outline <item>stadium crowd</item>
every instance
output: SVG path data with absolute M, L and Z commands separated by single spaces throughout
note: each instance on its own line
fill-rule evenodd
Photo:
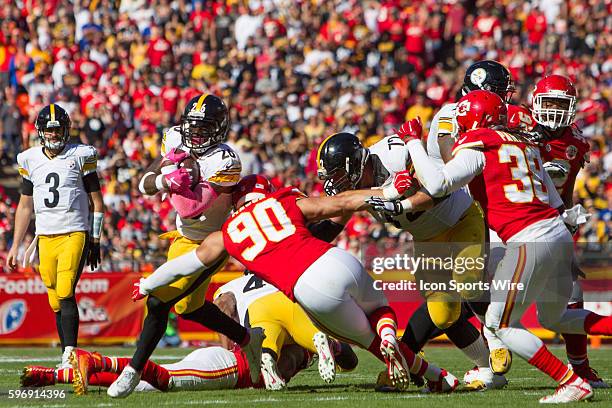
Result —
M 18 152 L 39 142 L 33 123 L 39 109 L 54 100 L 71 114 L 74 136 L 97 147 L 100 158 L 98 166 L 107 208 L 104 230 L 102 270 L 145 270 L 165 259 L 166 242 L 159 240 L 158 233 L 174 228 L 174 213 L 166 200 L 143 198 L 137 189 L 138 176 L 159 153 L 163 129 L 178 122 L 185 102 L 198 93 L 209 92 L 222 96 L 230 108 L 232 122 L 229 143 L 241 153 L 243 175 L 262 172 L 277 185 L 292 184 L 315 196 L 323 191 L 316 177 L 316 148 L 324 136 L 346 129 L 357 133 L 368 146 L 409 119 L 420 116 L 426 124 L 442 104 L 454 100 L 468 65 L 481 58 L 499 60 L 511 70 L 516 83 L 515 103 L 528 104 L 533 83 L 546 72 L 569 75 L 579 92 L 577 123 L 592 146 L 590 161 L 577 180 L 576 197 L 593 215 L 575 239 L 597 245 L 608 241 L 612 230 L 612 59 L 611 48 L 612 2 L 605 0 L 476 1 L 344 0 L 325 1 L 253 0 L 249 1 L 85 0 L 73 2 L 5 0 L 0 8 L 0 156 L 4 165 L 12 165 Z M 338 241 L 357 253 L 373 238 L 382 246 L 411 239 L 407 234 L 382 227 L 365 215 L 356 215 Z M 0 259 L 11 240 L 15 205 L 2 189 L 0 193 Z

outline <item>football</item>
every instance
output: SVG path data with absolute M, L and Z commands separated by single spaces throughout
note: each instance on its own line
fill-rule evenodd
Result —
M 192 182 L 190 188 L 193 190 L 200 180 L 200 169 L 197 160 L 196 160 L 190 156 L 184 160 L 180 163 L 180 167 L 185 168 L 189 172 L 192 177 Z

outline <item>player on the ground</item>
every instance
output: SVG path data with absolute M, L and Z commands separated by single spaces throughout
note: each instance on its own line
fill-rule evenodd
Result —
M 432 391 L 452 391 L 457 385 L 457 378 L 416 356 L 405 344 L 397 342 L 395 314 L 382 293 L 374 289 L 372 279 L 364 270 L 360 262 L 348 253 L 314 237 L 306 227 L 306 223 L 346 214 L 366 208 L 362 195 L 347 193 L 332 197 L 306 197 L 295 188 L 287 187 L 273 193 L 268 179 L 261 176 L 248 176 L 239 183 L 234 194 L 235 212 L 223 226 L 222 231 L 209 235 L 196 250 L 170 261 L 158 268 L 154 274 L 140 281 L 138 289 L 143 296 L 161 285 L 174 281 L 183 274 L 189 274 L 229 254 L 238 260 L 253 273 L 275 286 L 288 297 L 301 305 L 316 325 L 335 338 L 361 346 L 386 363 L 391 380 L 400 387 L 407 385 L 409 372 L 423 376 L 429 380 Z
M 161 235 L 166 239 L 173 239 L 167 254 L 169 260 L 194 250 L 211 233 L 220 229 L 231 210 L 231 188 L 239 181 L 241 166 L 238 155 L 224 143 L 230 126 L 229 112 L 224 102 L 214 95 L 203 94 L 192 99 L 186 106 L 180 125 L 169 129 L 164 136 L 162 150 L 166 155 L 150 167 L 140 181 L 140 189 L 143 194 L 152 195 L 161 192 L 167 193 L 178 214 L 176 220 L 177 230 Z M 249 360 L 253 379 L 258 376 L 261 355 L 259 347 L 263 339 L 261 331 L 256 329 L 250 334 L 244 327 L 223 313 L 211 302 L 206 301 L 205 297 L 211 276 L 222 268 L 228 258 L 220 258 L 205 268 L 200 268 L 197 272 L 158 289 L 150 294 L 147 300 L 147 316 L 132 360 L 117 381 L 107 390 L 111 397 L 126 397 L 138 383 L 138 376 L 166 330 L 169 311 L 174 306 L 175 311 L 182 317 L 199 323 L 230 338 L 242 347 Z M 185 210 L 182 200 L 184 194 L 193 193 L 191 186 L 194 177 L 197 184 L 193 190 L 199 194 L 198 206 Z M 180 165 L 189 159 L 194 159 L 200 174 L 189 174 L 188 170 Z
M 25 264 L 34 258 L 34 251 L 38 250 L 40 262 L 39 269 L 42 280 L 47 288 L 49 303 L 55 315 L 57 330 L 63 353 L 60 366 L 67 367 L 69 354 L 77 345 L 79 317 L 75 294 L 75 288 L 85 263 L 95 270 L 100 261 L 100 240 L 104 211 L 104 207 L 97 171 L 97 153 L 94 147 L 78 143 L 69 143 L 71 121 L 68 114 L 61 106 L 52 103 L 40 110 L 35 123 L 41 146 L 32 147 L 16 156 L 22 179 L 21 194 L 15 217 L 15 229 L 12 246 L 8 254 L 7 263 L 12 270 L 17 267 L 18 250 L 24 238 L 33 212 L 35 216 L 36 235 L 26 254 Z
M 412 166 L 407 148 L 398 135 L 388 136 L 366 149 L 355 135 L 343 131 L 330 136 L 321 143 L 318 153 L 319 176 L 324 182 L 326 192 L 331 195 L 348 190 L 378 188 L 378 190 L 360 190 L 367 195 L 386 195 L 388 190 L 397 190 L 402 180 L 394 179 L 396 174 L 404 172 Z M 434 208 L 427 211 L 415 212 L 407 211 L 392 217 L 372 212 L 379 221 L 392 223 L 396 227 L 411 233 L 415 242 L 415 253 L 442 259 L 447 257 L 476 259 L 483 256 L 483 247 L 485 236 L 485 227 L 481 211 L 466 192 L 461 190 L 441 199 L 437 199 Z M 471 299 L 479 297 L 479 292 L 466 292 L 461 294 L 450 290 L 428 290 L 423 292 L 426 302 L 422 309 L 423 313 L 413 319 L 402 339 L 415 353 L 419 352 L 434 329 L 447 334 L 457 347 L 461 349 L 474 364 L 482 369 L 476 373 L 468 385 L 476 389 L 503 387 L 506 383 L 504 376 L 495 377 L 488 367 L 489 352 L 480 333 L 465 317 L 461 318 L 461 295 Z M 416 270 L 416 279 L 427 282 L 478 281 L 482 275 L 482 268 L 474 268 L 461 274 L 432 265 Z M 431 196 L 415 187 L 403 186 L 402 194 L 413 194 L 421 200 L 433 201 Z M 332 220 L 337 223 L 336 233 L 339 234 L 348 218 Z M 424 331 L 418 331 L 421 325 L 434 327 Z M 423 380 L 413 377 L 416 384 Z
M 266 335 L 262 347 L 262 374 L 267 390 L 278 390 L 285 387 L 286 383 L 278 372 L 277 364 L 284 346 L 290 344 L 296 344 L 309 352 L 318 356 L 318 368 L 321 378 L 326 382 L 330 383 L 334 381 L 336 373 L 336 364 L 345 371 L 353 370 L 359 360 L 348 344 L 337 341 L 317 329 L 299 304 L 292 302 L 276 288 L 255 275 L 247 274 L 223 285 L 215 292 L 214 301 L 222 311 L 235 319 L 246 327 L 261 327 Z M 222 337 L 222 344 L 226 342 Z
M 495 272 L 495 280 L 507 284 L 491 287 L 492 302 L 486 312 L 485 325 L 514 352 L 559 383 L 556 393 L 539 399 L 541 403 L 560 403 L 590 399 L 593 395 L 591 386 L 549 352 L 542 341 L 522 326 L 520 320 L 527 308 L 535 301 L 539 320 L 543 327 L 559 332 L 605 335 L 612 333 L 612 317 L 604 317 L 583 309 L 565 310 L 571 292 L 573 248 L 571 237 L 558 211 L 564 207 L 552 181 L 544 169 L 537 145 L 521 133 L 506 129 L 506 105 L 498 95 L 485 91 L 474 91 L 461 98 L 457 106 L 457 121 L 461 133 L 453 151 L 453 158 L 442 167 L 429 159 L 416 132 L 407 144 L 416 170 L 428 191 L 435 196 L 443 196 L 468 184 L 475 199 L 481 203 L 488 223 L 506 244 L 506 254 Z M 502 130 L 488 129 L 494 126 L 503 126 Z
M 509 127 L 521 128 L 528 132 L 539 145 L 545 169 L 553 181 L 567 209 L 573 208 L 573 194 L 575 181 L 579 171 L 588 160 L 590 146 L 581 134 L 574 122 L 577 104 L 575 87 L 568 78 L 560 75 L 548 75 L 538 81 L 532 94 L 531 113 L 523 107 L 515 108 L 508 112 Z M 590 383 L 595 388 L 607 388 L 608 384 L 590 366 L 587 352 L 588 336 L 581 334 L 570 334 L 562 333 L 565 342 L 568 360 L 575 372 Z M 581 284 L 576 279 L 568 308 L 583 308 L 583 294 Z M 581 206 L 574 209 L 579 212 Z
M 220 347 L 208 347 L 195 350 L 176 363 L 166 364 L 157 364 L 149 360 L 145 365 L 141 379 L 134 391 L 180 391 L 237 389 L 254 387 L 258 388 L 263 387 L 263 380 L 261 376 L 252 383 L 247 359 L 240 347 L 230 350 Z M 76 394 L 81 395 L 86 394 L 90 386 L 108 387 L 118 378 L 119 374 L 130 362 L 130 358 L 108 357 L 95 352 L 91 353 L 81 349 L 77 349 L 72 352 L 71 364 L 66 368 L 57 369 L 40 366 L 26 366 L 20 380 L 21 387 L 40 387 L 72 383 Z M 283 349 L 282 357 L 279 361 L 278 368 L 283 380 L 287 382 L 300 370 L 308 366 L 309 354 L 296 345 L 289 345 Z

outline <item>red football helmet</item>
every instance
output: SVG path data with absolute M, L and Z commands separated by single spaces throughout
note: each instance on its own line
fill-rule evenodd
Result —
M 232 195 L 232 202 L 235 209 L 237 209 L 249 202 L 260 200 L 274 191 L 274 189 L 269 180 L 264 175 L 254 175 L 245 176 L 234 188 Z
M 574 121 L 576 113 L 576 99 L 577 93 L 575 88 L 571 81 L 566 77 L 561 75 L 548 75 L 540 80 L 536 85 L 532 95 L 532 111 L 534 120 L 539 124 L 550 129 L 555 130 L 561 127 L 566 127 L 571 125 Z
M 507 105 L 508 127 L 511 129 L 519 129 L 525 131 L 530 131 L 534 128 L 535 123 L 532 117 L 529 109 L 521 105 L 517 105 L 509 104 Z
M 490 91 L 478 90 L 468 93 L 459 100 L 456 107 L 456 118 L 459 129 L 462 132 L 478 128 L 484 128 L 499 125 L 506 125 L 507 121 L 507 108 L 500 96 Z

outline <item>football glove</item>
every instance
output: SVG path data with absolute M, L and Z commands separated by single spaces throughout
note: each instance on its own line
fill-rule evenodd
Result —
M 133 285 L 132 300 L 135 302 L 139 300 L 144 299 L 148 294 L 142 292 L 140 285 L 142 279 L 141 277 L 141 280 L 136 281 Z
M 420 117 L 418 117 L 408 121 L 404 123 L 396 133 L 405 143 L 409 142 L 411 140 L 420 140 L 422 136 L 422 123 Z
M 184 168 L 178 168 L 168 173 L 164 173 L 164 177 L 166 181 L 168 187 L 168 191 L 172 193 L 177 193 L 179 194 L 190 189 L 191 184 L 192 180 L 190 173 Z
M 176 148 L 172 148 L 163 158 L 175 164 L 179 164 L 189 156 L 189 154 L 181 150 L 177 150 Z
M 385 199 L 390 200 L 394 200 L 399 198 L 403 196 L 407 190 L 414 186 L 417 182 L 414 176 L 407 171 L 402 171 L 395 174 L 392 184 L 389 185 L 383 188 L 383 195 Z
M 543 164 L 544 169 L 548 174 L 552 180 L 556 188 L 558 188 L 563 186 L 567 180 L 569 173 L 569 169 L 565 167 L 561 164 L 557 162 L 551 161 L 552 162 L 547 162 Z
M 100 245 L 99 241 L 92 240 L 89 245 L 88 249 L 87 260 L 87 264 L 91 270 L 95 270 L 100 263 L 101 259 L 100 249 Z
M 403 207 L 400 201 L 389 201 L 383 198 L 373 196 L 368 199 L 364 201 L 371 206 L 374 211 L 392 216 L 400 215 L 403 211 Z

